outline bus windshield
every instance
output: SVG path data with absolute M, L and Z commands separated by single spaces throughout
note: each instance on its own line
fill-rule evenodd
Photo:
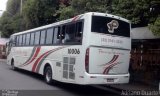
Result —
M 117 19 L 109 17 L 97 16 L 92 16 L 92 25 L 91 30 L 92 32 L 101 33 L 114 35 L 126 37 L 130 37 L 130 24 L 124 21 Z

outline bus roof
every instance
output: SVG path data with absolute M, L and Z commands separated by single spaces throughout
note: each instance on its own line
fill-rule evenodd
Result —
M 60 21 L 58 22 L 54 22 L 54 23 L 43 26 L 42 26 L 32 29 L 20 32 L 13 34 L 10 36 L 15 35 L 17 35 L 31 32 L 36 31 L 37 31 L 48 28 L 59 25 L 60 24 L 68 23 L 73 21 L 75 18 L 79 17 L 83 17 L 85 15 L 90 15 L 103 16 L 113 18 L 119 19 L 126 22 L 130 23 L 130 21 L 124 18 L 114 15 L 106 13 L 94 12 L 86 12 L 88 13 L 81 14 L 69 19 Z

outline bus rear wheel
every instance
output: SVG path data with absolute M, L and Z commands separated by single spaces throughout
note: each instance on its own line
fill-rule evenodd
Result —
M 45 81 L 47 84 L 51 84 L 52 82 L 52 70 L 50 66 L 47 66 L 45 69 L 44 75 L 45 79 Z

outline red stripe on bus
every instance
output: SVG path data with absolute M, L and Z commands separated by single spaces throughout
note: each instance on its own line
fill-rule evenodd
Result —
M 41 47 L 38 47 L 33 57 L 25 66 L 29 64 L 34 60 L 35 60 L 35 59 L 38 55 L 40 51 Z
M 117 55 L 114 55 L 112 59 L 112 61 L 111 59 L 108 63 L 104 64 L 107 65 L 113 63 L 116 59 Z
M 103 72 L 104 75 L 108 69 L 115 64 L 117 63 L 113 63 L 118 59 L 119 55 L 115 55 L 113 58 L 115 59 L 112 59 L 108 64 L 107 62 L 107 66 L 109 63 L 110 65 L 106 67 L 104 71 Z
M 33 65 L 32 70 L 34 73 L 36 68 L 36 67 L 40 60 L 48 53 L 52 51 L 51 49 L 50 51 L 48 51 L 40 56 L 35 62 Z
M 66 47 L 60 47 L 52 50 L 50 50 L 52 51 L 46 54 L 45 53 L 45 57 L 44 55 L 43 57 L 39 62 L 37 65 L 35 70 L 33 71 L 36 72 L 38 73 L 40 68 L 42 64 L 44 59 L 49 55 L 54 52 L 56 52 L 56 51 L 61 49 Z
M 108 74 L 111 68 L 112 68 L 116 65 L 120 63 L 114 63 L 112 64 L 105 69 L 103 73 L 104 74 Z
M 51 53 L 60 49 L 64 48 L 65 47 L 60 47 L 58 48 L 53 49 L 49 51 L 48 51 L 40 56 L 35 62 L 32 68 L 32 71 L 35 72 L 36 70 L 36 68 L 39 63 L 42 59 L 44 59 L 45 56 Z
M 21 65 L 19 65 L 19 67 L 23 67 L 24 66 L 29 62 L 36 52 L 37 51 L 34 51 L 38 49 L 35 47 L 34 47 L 30 56 L 26 62 Z

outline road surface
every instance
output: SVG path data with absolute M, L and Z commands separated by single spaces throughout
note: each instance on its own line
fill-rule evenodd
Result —
M 61 83 L 60 82 L 55 85 L 49 85 L 45 83 L 42 76 L 37 74 L 22 70 L 19 70 L 13 71 L 9 65 L 7 65 L 5 61 L 0 60 L 0 96 L 7 96 L 7 94 L 10 94 L 10 96 L 14 94 L 14 96 L 51 96 L 118 96 L 116 92 L 115 94 L 114 91 L 108 91 L 105 89 L 97 87 L 91 86 L 83 86 L 71 84 Z

